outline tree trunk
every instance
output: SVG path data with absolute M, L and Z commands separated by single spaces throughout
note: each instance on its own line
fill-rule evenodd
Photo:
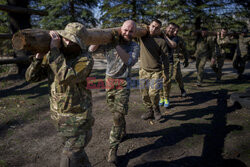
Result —
M 47 16 L 48 14 L 48 12 L 40 10 L 36 10 L 30 9 L 19 7 L 12 6 L 0 5 L 0 10 L 10 13 L 14 13 L 25 14 L 33 14 L 43 16 Z
M 12 34 L 13 34 L 22 29 L 30 28 L 31 27 L 30 20 L 30 14 L 15 13 L 9 12 L 8 14 L 9 18 L 10 28 Z M 12 7 L 16 7 L 27 8 L 29 3 L 29 0 L 7 0 L 8 4 L 8 6 Z M 19 74 L 24 76 L 26 70 L 29 65 L 30 64 L 20 63 L 16 65 L 18 66 L 18 72 Z M 26 52 L 22 52 L 16 51 L 15 53 L 15 57 L 17 57 L 22 56 L 27 54 Z

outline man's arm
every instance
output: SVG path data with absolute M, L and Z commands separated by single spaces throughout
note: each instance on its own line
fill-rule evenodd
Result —
M 45 57 L 43 53 L 43 55 L 39 53 L 37 53 L 35 57 L 34 56 L 32 62 L 26 71 L 25 75 L 26 81 L 31 82 L 37 82 L 42 80 L 46 78 L 47 78 L 47 69 L 43 63 L 43 60 L 45 63 L 46 55 Z
M 132 66 L 138 61 L 139 53 L 139 46 L 137 44 L 133 44 L 135 45 L 132 45 L 129 52 L 128 53 L 119 45 L 116 46 L 116 50 L 118 54 L 118 55 L 127 66 Z
M 167 43 L 170 48 L 176 48 L 177 46 L 177 42 L 175 42 L 175 41 L 170 39 L 164 32 L 162 32 L 165 40 L 166 40 Z

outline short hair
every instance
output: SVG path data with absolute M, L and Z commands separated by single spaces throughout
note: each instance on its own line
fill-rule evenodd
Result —
M 180 29 L 180 26 L 177 24 L 175 24 L 175 27 L 179 29 Z
M 162 22 L 161 21 L 157 19 L 153 19 L 151 22 L 151 23 L 154 22 L 158 23 L 161 27 L 162 26 Z
M 202 27 L 201 30 L 204 31 L 208 31 L 208 28 L 206 27 Z
M 221 30 L 225 30 L 228 31 L 228 28 L 226 27 L 222 27 Z
M 173 25 L 175 28 L 176 26 L 176 24 L 172 22 L 168 23 L 168 26 Z

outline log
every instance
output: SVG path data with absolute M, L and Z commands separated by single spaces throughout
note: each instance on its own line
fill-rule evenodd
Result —
M 25 56 L 20 57 L 7 59 L 0 59 L 0 65 L 7 64 L 18 64 L 25 63 L 29 62 L 29 57 Z
M 0 10 L 11 13 L 16 13 L 27 14 L 31 14 L 43 16 L 48 16 L 48 12 L 47 11 L 37 10 L 25 8 L 19 7 L 10 6 L 4 5 L 0 5 Z
M 11 39 L 12 38 L 12 34 L 4 33 L 0 33 L 0 39 Z
M 50 47 L 50 42 L 51 38 L 48 30 L 34 29 L 24 29 L 14 34 L 12 40 L 12 44 L 14 49 L 19 50 L 25 50 L 35 54 L 36 53 L 46 53 L 49 51 Z M 84 44 L 88 46 L 89 45 L 97 45 L 110 43 L 112 39 L 112 30 L 118 31 L 119 33 L 120 29 L 121 28 L 111 28 L 107 29 L 85 29 L 82 33 L 80 37 Z M 140 37 L 146 35 L 147 31 L 147 29 L 143 28 L 137 28 L 137 31 L 134 37 Z
M 21 30 L 14 34 L 12 40 L 12 44 L 14 49 L 19 51 L 20 50 L 30 51 L 32 53 L 47 53 L 50 49 L 50 44 L 51 38 L 49 34 L 49 31 L 45 30 L 37 29 L 23 29 L 25 30 Z

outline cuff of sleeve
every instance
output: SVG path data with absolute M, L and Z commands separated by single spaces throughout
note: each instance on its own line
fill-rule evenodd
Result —
M 59 49 L 54 47 L 54 49 L 53 47 L 50 51 L 49 59 L 49 63 L 50 63 L 56 60 L 60 54 L 60 50 Z

